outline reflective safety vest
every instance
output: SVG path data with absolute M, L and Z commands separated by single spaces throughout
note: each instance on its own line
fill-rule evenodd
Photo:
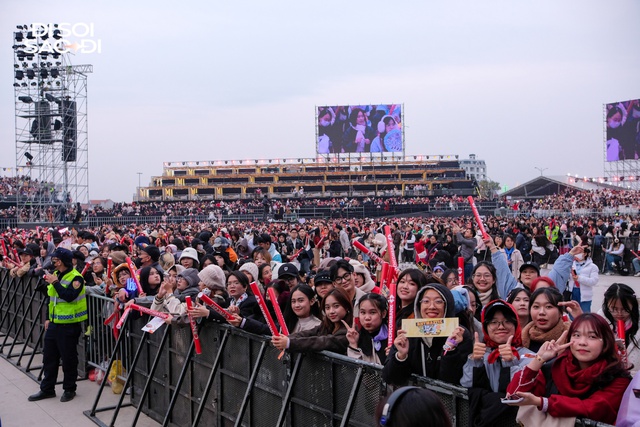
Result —
M 81 291 L 77 298 L 72 302 L 68 302 L 59 297 L 53 285 L 49 284 L 47 290 L 48 295 L 50 299 L 49 304 L 49 320 L 57 324 L 65 324 L 82 322 L 88 318 L 87 311 L 87 304 L 86 300 L 85 287 L 83 286 Z M 71 269 L 61 278 L 60 283 L 65 288 L 71 285 L 72 281 L 77 277 L 83 277 L 76 269 Z

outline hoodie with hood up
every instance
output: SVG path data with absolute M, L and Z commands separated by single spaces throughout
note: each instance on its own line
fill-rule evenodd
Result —
M 455 349 L 445 353 L 443 347 L 448 337 L 424 338 L 409 338 L 409 349 L 407 358 L 402 362 L 396 358 L 397 348 L 393 345 L 383 368 L 382 377 L 385 382 L 397 385 L 405 384 L 412 374 L 423 376 L 457 385 L 459 385 L 463 372 L 462 368 L 473 348 L 473 339 L 471 333 L 465 328 L 462 341 Z M 454 313 L 454 299 L 452 293 L 446 286 L 435 283 L 431 283 L 421 288 L 417 293 L 414 304 L 414 310 L 415 318 L 422 318 L 420 307 L 422 298 L 426 291 L 432 289 L 438 292 L 445 302 L 445 317 L 449 318 L 456 317 Z

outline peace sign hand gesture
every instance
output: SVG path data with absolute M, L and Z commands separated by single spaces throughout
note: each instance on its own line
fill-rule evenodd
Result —
M 544 363 L 556 357 L 561 352 L 565 349 L 571 346 L 572 342 L 565 343 L 568 333 L 568 331 L 565 331 L 558 340 L 553 340 L 545 342 L 538 351 L 537 355 Z
M 358 348 L 359 334 L 355 326 L 355 318 L 351 327 L 348 324 L 348 323 L 343 320 L 340 321 L 344 324 L 344 325 L 347 331 L 346 337 L 347 337 L 349 344 L 350 347 L 354 348 Z

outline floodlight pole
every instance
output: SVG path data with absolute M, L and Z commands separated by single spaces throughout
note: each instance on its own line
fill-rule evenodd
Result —
M 536 169 L 540 172 L 540 176 L 543 176 L 543 172 L 548 169 L 550 168 L 546 168 L 534 167 Z

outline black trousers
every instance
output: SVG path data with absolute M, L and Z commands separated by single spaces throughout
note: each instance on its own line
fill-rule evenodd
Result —
M 76 392 L 76 381 L 78 374 L 78 361 L 77 346 L 79 337 L 81 333 L 81 323 L 65 324 L 58 324 L 50 323 L 45 335 L 44 341 L 43 356 L 44 376 L 39 388 L 44 392 L 54 392 L 57 380 L 60 360 L 62 360 L 62 364 L 64 377 L 63 382 L 63 390 Z

